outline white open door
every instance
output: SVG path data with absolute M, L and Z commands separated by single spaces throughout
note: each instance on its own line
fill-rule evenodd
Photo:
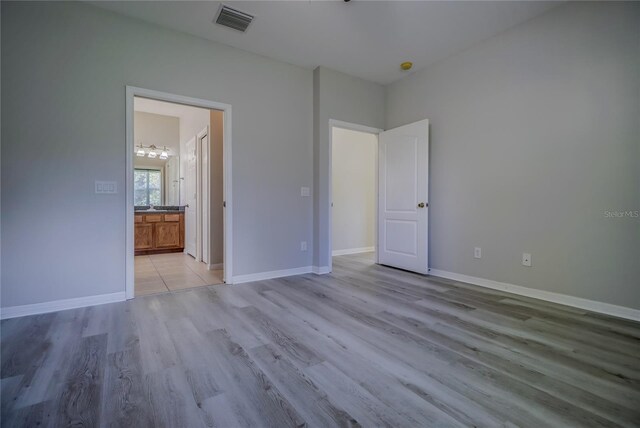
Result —
M 428 167 L 429 123 L 427 119 L 379 133 L 379 178 L 378 221 L 378 263 L 425 274 L 428 268 Z
M 198 169 L 197 164 L 196 139 L 194 135 L 185 145 L 185 172 L 184 176 L 185 182 L 185 199 L 186 203 L 185 210 L 185 252 L 191 255 L 197 259 L 199 255 L 197 252 L 197 176 Z
M 210 150 L 208 126 L 197 134 L 197 142 L 199 154 L 199 161 L 198 165 L 199 169 L 198 178 L 198 201 L 199 209 L 197 217 L 199 217 L 197 222 L 198 226 L 196 241 L 201 260 L 208 265 L 210 262 L 209 251 L 210 247 L 209 240 L 209 205 L 210 185 L 209 181 Z

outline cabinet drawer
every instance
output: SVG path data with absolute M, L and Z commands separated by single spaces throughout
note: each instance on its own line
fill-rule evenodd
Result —
M 140 215 L 135 215 L 135 223 L 142 223 L 143 221 L 143 217 Z
M 145 215 L 145 220 L 147 223 L 151 223 L 162 222 L 162 215 L 160 214 L 156 214 L 158 215 Z
M 179 222 L 180 220 L 180 214 L 165 214 L 164 219 L 165 222 Z

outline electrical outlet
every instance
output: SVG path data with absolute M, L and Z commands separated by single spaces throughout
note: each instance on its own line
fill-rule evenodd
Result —
M 481 259 L 481 248 L 479 247 L 475 247 L 474 250 L 474 258 L 479 259 Z
M 307 251 L 307 242 L 305 241 L 301 241 L 300 244 L 300 251 Z
M 308 187 L 301 187 L 301 196 L 304 197 L 309 197 L 310 195 L 310 188 Z
M 523 253 L 522 256 L 522 265 L 530 267 L 531 265 L 532 267 L 531 254 L 529 253 Z

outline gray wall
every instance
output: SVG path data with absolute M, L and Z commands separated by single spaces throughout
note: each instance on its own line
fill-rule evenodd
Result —
M 312 200 L 300 197 L 300 186 L 312 186 L 312 71 L 130 19 L 82 3 L 2 3 L 2 165 L 2 303 L 4 307 L 125 291 L 125 84 L 232 104 L 233 116 L 234 275 L 310 266 L 312 253 L 299 251 L 300 240 L 312 241 Z M 94 180 L 116 180 L 120 191 L 115 195 L 94 195 Z
M 640 211 L 640 3 L 569 3 L 387 87 L 387 126 L 391 128 L 425 118 L 431 119 L 430 208 L 430 267 L 640 309 L 640 218 L 607 216 L 606 211 Z M 532 252 L 533 267 L 521 266 L 521 252 Z M 473 247 L 482 246 L 482 260 L 473 259 Z
M 384 87 L 374 83 L 322 67 L 314 69 L 313 82 L 313 93 L 314 97 L 313 106 L 314 121 L 313 125 L 314 141 L 313 145 L 314 177 L 314 190 L 313 194 L 314 212 L 314 252 L 313 265 L 321 268 L 328 266 L 329 258 L 329 174 L 329 120 L 333 119 L 382 129 L 384 125 L 385 99 Z

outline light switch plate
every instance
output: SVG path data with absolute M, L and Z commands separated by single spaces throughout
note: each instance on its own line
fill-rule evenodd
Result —
M 308 187 L 301 187 L 301 195 L 302 197 L 306 197 L 310 196 L 310 188 Z
M 522 265 L 529 267 L 532 266 L 531 255 L 530 253 L 523 253 L 522 256 Z
M 113 181 L 95 181 L 95 193 L 98 194 L 116 194 L 118 193 L 117 188 L 117 182 Z

